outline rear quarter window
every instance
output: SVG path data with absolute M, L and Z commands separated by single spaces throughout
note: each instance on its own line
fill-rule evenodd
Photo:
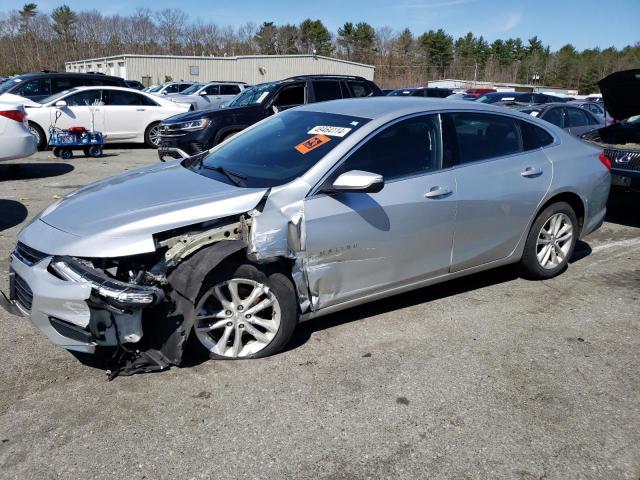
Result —
M 525 121 L 520 121 L 520 127 L 522 135 L 523 147 L 525 151 L 531 150 L 544 147 L 553 143 L 554 139 L 552 135 L 542 128 Z
M 351 90 L 353 97 L 366 97 L 372 94 L 372 89 L 365 82 L 359 81 L 347 81 L 348 84 Z

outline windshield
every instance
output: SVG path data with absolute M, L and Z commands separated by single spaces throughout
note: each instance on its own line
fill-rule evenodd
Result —
M 482 103 L 494 103 L 502 101 L 514 101 L 516 98 L 516 96 L 512 94 L 511 95 L 507 94 L 506 95 L 494 94 L 487 94 L 489 95 L 484 95 L 478 98 L 476 101 Z
M 69 94 L 76 90 L 77 89 L 68 89 L 45 98 L 40 100 L 36 101 L 41 104 L 45 104 L 53 102 L 58 99 Z
M 251 105 L 262 103 L 269 94 L 274 91 L 277 85 L 276 83 L 270 83 L 266 84 L 258 85 L 245 90 L 229 103 L 227 107 L 235 107 Z
M 150 92 L 157 92 L 162 89 L 164 85 L 158 85 L 153 87 L 152 87 L 147 91 Z
M 196 92 L 204 86 L 204 84 L 195 84 L 180 92 L 180 93 L 184 95 L 188 95 L 196 93 Z
M 1 84 L 0 85 L 0 94 L 1 94 L 6 92 L 23 81 L 21 78 L 14 78 L 8 80 Z
M 334 114 L 289 110 L 273 116 L 257 126 L 218 146 L 201 161 L 185 161 L 184 166 L 193 170 L 200 174 L 223 182 L 251 188 L 273 187 L 287 183 L 302 175 L 351 134 L 369 121 L 368 119 Z

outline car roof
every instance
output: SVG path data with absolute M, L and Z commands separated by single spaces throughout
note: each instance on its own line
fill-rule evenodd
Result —
M 142 92 L 138 90 L 126 87 L 115 86 L 107 85 L 101 85 L 97 86 L 82 86 L 72 87 L 63 91 L 58 93 L 68 92 L 72 92 L 101 89 L 102 90 L 108 89 L 109 90 L 119 90 L 138 93 L 146 94 L 148 92 Z
M 495 113 L 507 114 L 511 112 L 523 118 L 530 117 L 515 110 L 508 110 L 503 107 L 461 100 L 418 97 L 399 97 L 381 96 L 379 97 L 369 97 L 335 100 L 308 104 L 297 108 L 296 111 L 311 111 L 315 112 L 346 115 L 372 119 L 380 118 L 385 116 L 396 117 L 418 113 L 439 112 L 445 110 L 474 110 Z
M 104 78 L 124 80 L 119 77 L 108 75 L 96 73 L 67 72 L 32 72 L 14 76 L 13 78 L 26 78 L 49 77 L 88 77 L 104 79 Z

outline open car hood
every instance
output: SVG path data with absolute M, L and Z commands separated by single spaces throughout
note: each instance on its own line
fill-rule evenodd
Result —
M 640 69 L 629 70 L 616 72 L 602 79 L 598 83 L 607 110 L 614 119 L 618 120 L 623 120 L 632 116 L 640 115 Z

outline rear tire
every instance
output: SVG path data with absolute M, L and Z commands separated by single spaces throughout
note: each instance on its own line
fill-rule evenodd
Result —
M 215 270 L 207 278 L 203 284 L 196 308 L 196 317 L 192 334 L 193 342 L 201 352 L 207 352 L 212 359 L 242 359 L 261 358 L 277 353 L 283 349 L 291 338 L 298 321 L 297 298 L 293 284 L 286 276 L 278 272 L 269 273 L 250 264 L 224 266 Z
M 94 158 L 97 158 L 101 156 L 103 151 L 101 146 L 91 146 L 88 150 L 89 157 L 90 156 Z
M 145 131 L 144 137 L 145 143 L 148 147 L 156 149 L 159 147 L 160 143 L 159 130 L 160 122 L 155 122 L 150 124 Z
M 66 148 L 62 148 L 64 149 L 61 149 L 59 155 L 61 159 L 67 160 L 71 159 L 73 157 L 73 153 L 71 149 Z
M 576 214 L 571 206 L 565 202 L 557 202 L 546 207 L 537 217 L 532 225 L 526 241 L 524 251 L 520 263 L 522 275 L 527 278 L 540 280 L 554 277 L 564 271 L 573 253 L 579 232 L 579 226 Z
M 41 127 L 36 124 L 32 122 L 28 122 L 28 126 L 32 134 L 36 137 L 37 147 L 38 151 L 45 150 L 46 146 L 46 136 L 44 132 Z

